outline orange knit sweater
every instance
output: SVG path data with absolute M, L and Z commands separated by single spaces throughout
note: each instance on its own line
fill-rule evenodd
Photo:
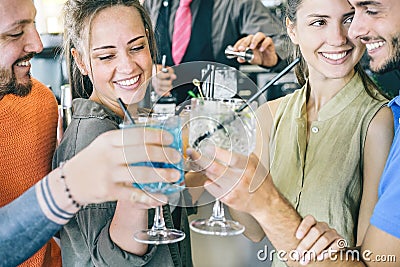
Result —
M 57 111 L 57 104 L 54 96 L 51 91 L 37 80 L 32 79 L 33 83 L 31 94 L 25 97 L 20 97 L 13 95 L 6 95 L 0 101 L 0 202 L 0 206 L 4 206 L 16 198 L 42 178 L 51 170 L 51 161 L 56 143 Z M 60 251 L 54 241 L 47 244 L 33 256 L 20 266 L 61 266 L 61 262 Z

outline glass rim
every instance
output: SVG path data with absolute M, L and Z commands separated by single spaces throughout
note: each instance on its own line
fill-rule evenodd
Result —
M 122 129 L 138 127 L 144 127 L 148 126 L 150 127 L 153 125 L 162 125 L 175 122 L 180 123 L 181 119 L 181 117 L 177 115 L 163 114 L 139 114 L 136 116 L 132 116 L 133 121 L 134 119 L 135 124 L 133 124 L 125 120 L 119 124 L 119 128 Z

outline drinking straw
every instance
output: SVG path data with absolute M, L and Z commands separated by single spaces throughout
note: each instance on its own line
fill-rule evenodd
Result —
M 125 105 L 122 100 L 121 98 L 117 98 L 117 100 L 121 108 L 124 112 L 125 116 L 128 117 L 129 120 L 131 124 L 135 124 L 135 123 L 129 112 L 125 106 Z
M 196 98 L 196 96 L 193 91 L 189 90 L 188 93 L 188 94 L 194 98 Z
M 251 102 L 255 100 L 261 95 L 268 89 L 277 81 L 283 76 L 289 72 L 292 68 L 300 62 L 300 58 L 296 58 L 284 69 L 279 73 L 272 79 L 262 88 L 247 101 L 239 107 L 236 111 L 236 112 L 240 112 L 244 110 Z
M 233 116 L 224 121 L 220 123 L 213 129 L 204 133 L 204 134 L 200 136 L 194 141 L 193 146 L 195 149 L 200 143 L 200 142 L 209 137 L 215 132 L 218 130 L 222 129 L 225 125 L 230 123 L 236 119 L 236 114 L 239 113 L 249 106 L 250 103 L 256 99 L 261 95 L 268 89 L 278 80 L 283 76 L 289 72 L 292 68 L 300 62 L 300 58 L 297 58 L 291 62 L 286 68 L 279 73 L 272 79 L 262 88 L 247 101 L 243 104 L 237 109 L 235 111 Z

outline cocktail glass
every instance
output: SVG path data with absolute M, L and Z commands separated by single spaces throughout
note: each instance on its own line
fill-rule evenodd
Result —
M 255 149 L 255 116 L 251 109 L 247 108 L 243 111 L 239 113 L 235 111 L 243 102 L 243 100 L 235 99 L 209 99 L 198 98 L 192 99 L 191 106 L 189 138 L 189 145 L 201 152 L 204 147 L 211 146 L 220 147 L 236 153 L 248 155 Z M 223 204 L 216 198 L 211 217 L 207 219 L 200 219 L 192 221 L 190 226 L 193 231 L 203 234 L 226 236 L 238 235 L 244 232 L 245 227 L 235 221 L 226 219 Z
M 178 242 L 185 238 L 185 233 L 176 229 L 169 229 L 166 227 L 163 215 L 162 206 L 158 206 L 155 211 L 153 226 L 149 229 L 139 231 L 134 234 L 134 239 L 138 242 L 149 244 L 166 244 Z M 173 135 L 174 141 L 169 147 L 173 148 L 182 153 L 182 148 L 181 125 L 179 116 L 171 116 L 163 115 L 161 116 L 147 116 L 139 117 L 135 123 L 136 124 L 122 125 L 121 128 L 133 127 L 148 128 L 155 128 L 164 130 L 169 132 Z M 183 159 L 177 164 L 158 162 L 142 162 L 131 165 L 132 166 L 142 166 L 160 168 L 173 168 L 179 170 L 181 174 L 179 181 L 172 183 L 166 182 L 144 183 L 133 183 L 133 186 L 150 193 L 161 193 L 170 196 L 177 194 L 184 189 L 184 182 Z

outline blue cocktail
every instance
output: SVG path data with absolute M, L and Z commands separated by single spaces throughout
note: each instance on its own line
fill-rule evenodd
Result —
M 150 193 L 160 193 L 171 196 L 176 199 L 176 195 L 185 188 L 184 179 L 183 160 L 181 160 L 177 163 L 167 162 L 154 162 L 149 161 L 136 163 L 129 166 L 141 166 L 157 168 L 170 168 L 178 170 L 181 173 L 179 181 L 173 183 L 160 181 L 161 182 L 145 183 L 141 183 L 136 180 L 133 184 L 134 187 L 138 188 Z M 151 229 L 143 230 L 135 233 L 134 238 L 136 241 L 149 244 L 165 244 L 177 242 L 183 240 L 185 237 L 185 233 L 175 229 L 167 229 L 163 218 L 162 207 L 160 206 L 156 208 L 153 226 Z M 175 149 L 182 153 L 182 133 L 180 120 L 180 116 L 160 116 L 154 117 L 145 116 L 137 119 L 135 124 L 121 125 L 121 128 L 135 127 L 144 128 L 142 129 L 150 128 L 161 129 L 169 132 L 173 137 L 173 142 L 167 147 Z

